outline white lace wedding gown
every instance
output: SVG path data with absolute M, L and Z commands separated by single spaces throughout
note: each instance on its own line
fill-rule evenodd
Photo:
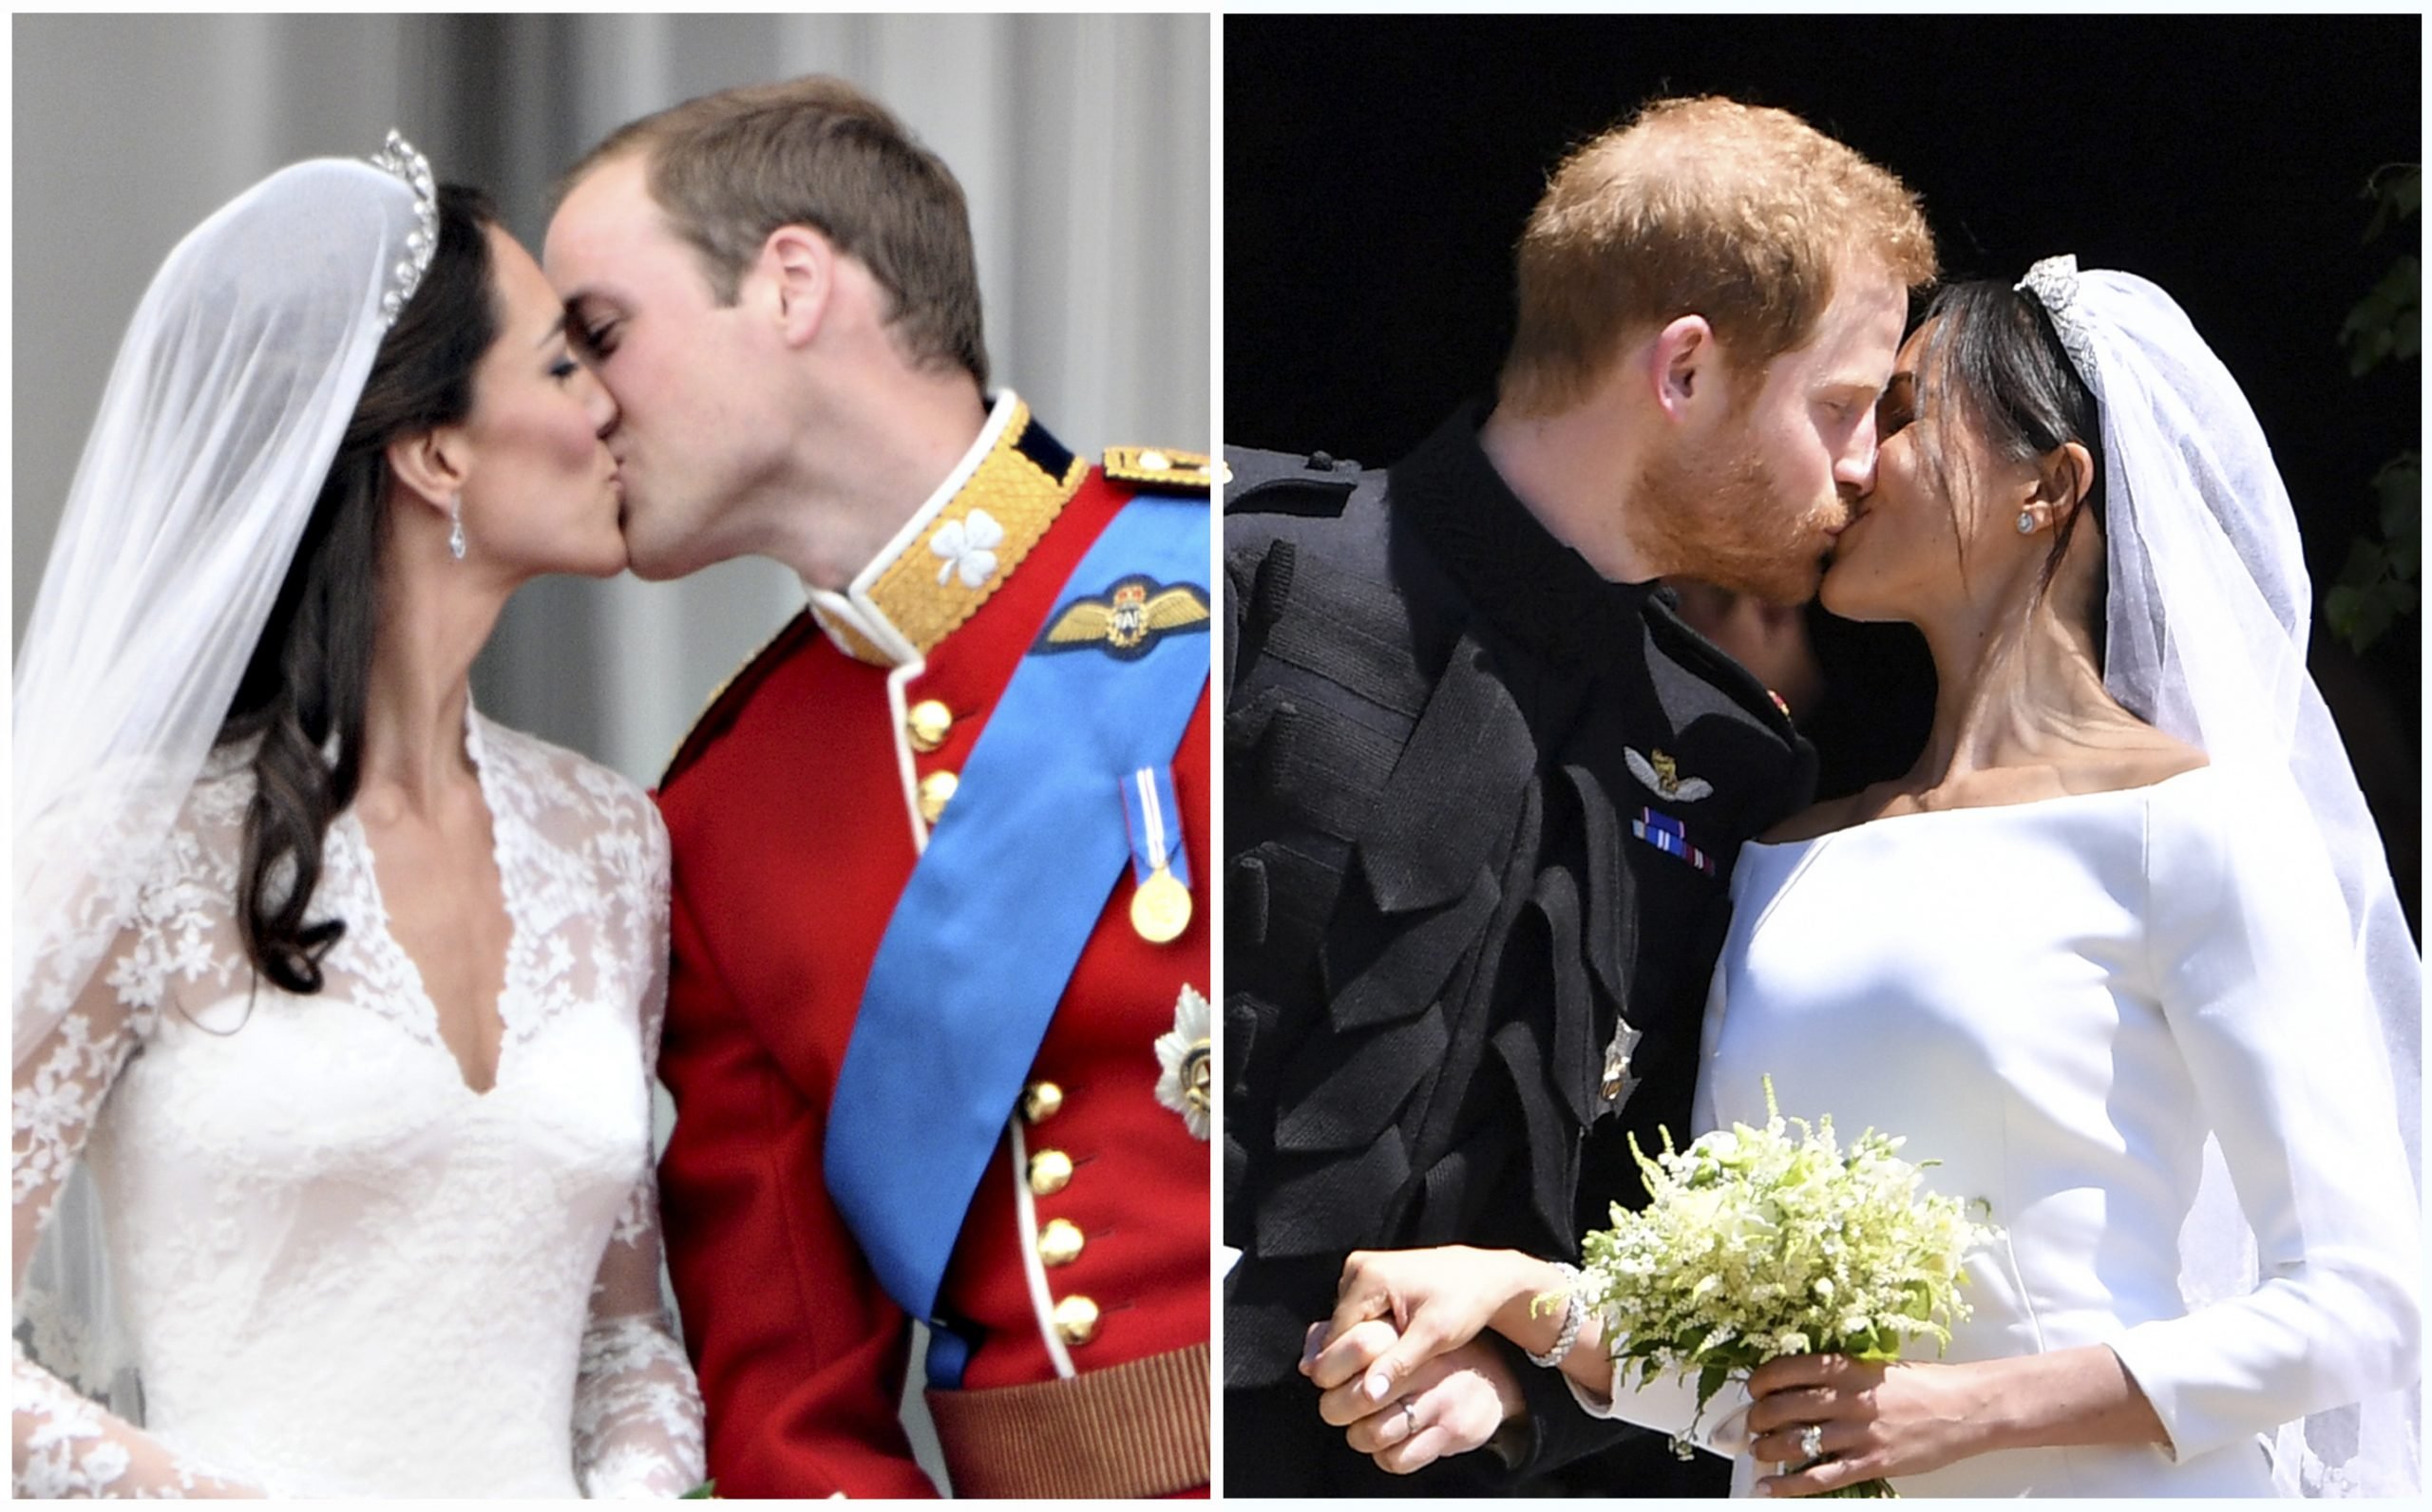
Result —
M 144 1427 L 112 1417 L 19 1353 L 11 1368 L 19 1494 L 176 1495 L 216 1478 L 282 1495 L 674 1496 L 701 1481 L 700 1403 L 691 1370 L 661 1310 L 648 1086 L 665 992 L 668 842 L 654 807 L 631 784 L 587 761 L 467 714 L 467 743 L 493 822 L 496 861 L 512 927 L 496 1086 L 476 1094 L 443 1040 L 415 966 L 390 933 L 364 830 L 351 812 L 332 823 L 312 916 L 346 921 L 316 996 L 255 985 L 231 913 L 251 771 L 221 752 L 195 789 L 133 929 L 13 1086 L 12 1207 L 18 1272 L 80 1149 L 102 1203 L 122 1318 L 142 1386 Z M 28 1316 L 39 1355 L 48 1319 Z
M 1763 1080 L 1770 1075 L 1783 1114 L 1902 1135 L 1932 1190 L 1988 1201 L 2006 1242 L 1970 1260 L 1972 1318 L 1957 1328 L 1946 1359 L 1962 1363 L 2102 1343 L 2116 1351 L 2168 1429 L 2171 1445 L 1997 1451 L 1894 1482 L 1903 1495 L 2218 1496 L 2272 1494 L 2276 1426 L 2414 1381 L 2420 1342 L 2415 1205 L 2388 1087 L 2357 1074 L 2379 1064 L 2360 1036 L 2373 1034 L 2335 885 L 2318 854 L 2308 857 L 2216 768 L 2202 768 L 2145 788 L 1888 818 L 1804 841 L 1745 846 L 1732 880 L 1736 913 L 1707 1010 L 1697 1128 L 1765 1122 Z M 2263 1282 L 2249 1294 L 2193 1306 L 2182 1296 L 2179 1238 L 2197 1188 L 2208 1130 L 2216 1135 L 2248 1221 L 2261 1238 Z M 1624 1387 L 1610 1412 L 1679 1432 L 1687 1427 L 1687 1398 L 1660 1385 L 1642 1394 Z M 1709 1446 L 1744 1449 L 1736 1389 L 1708 1407 Z M 1755 1467 L 1740 1454 L 1734 1487 L 1745 1495 Z M 2281 1487 L 2295 1485 L 2301 1466 L 2280 1465 Z

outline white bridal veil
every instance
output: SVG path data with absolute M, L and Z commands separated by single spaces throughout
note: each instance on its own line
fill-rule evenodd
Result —
M 371 162 L 314 159 L 278 171 L 214 214 L 174 248 L 140 305 L 122 346 L 72 485 L 13 675 L 12 1063 L 19 1074 L 83 994 L 113 990 L 94 973 L 109 955 L 223 720 L 389 328 L 428 266 L 438 233 L 435 187 L 424 158 L 394 133 Z M 15 1306 L 46 1365 L 93 1389 L 106 1386 L 113 1367 L 89 1195 L 81 1177 L 69 1186 Z M 121 968 L 173 973 L 181 963 L 165 958 Z
M 2381 1030 L 2382 1064 L 2352 1068 L 2361 1096 L 2390 1087 L 2420 1206 L 2422 963 L 2395 894 L 2384 854 L 2336 729 L 2305 665 L 2312 601 L 2293 510 L 2259 424 L 2236 384 L 2173 299 L 2149 281 L 2120 272 L 2079 272 L 2072 256 L 2040 261 L 2020 285 L 2042 302 L 2101 410 L 2110 594 L 2105 685 L 2123 705 L 2167 732 L 2253 776 L 2275 811 L 2235 817 L 2304 845 L 2319 844 L 2345 898 L 2353 949 Z M 2275 1451 L 2283 1487 L 2311 1495 L 2414 1495 L 2420 1481 L 2421 1387 L 2285 1427 Z M 2215 1149 L 2208 1149 L 2205 1182 L 2183 1237 L 2183 1285 L 2192 1305 L 2250 1291 L 2256 1283 L 2255 1247 Z M 2353 1011 L 2326 982 L 2324 1003 L 2288 1003 L 2290 1013 Z

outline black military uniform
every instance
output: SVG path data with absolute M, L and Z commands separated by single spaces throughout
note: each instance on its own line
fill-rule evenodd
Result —
M 1314 457 L 1232 452 L 1226 516 L 1225 1243 L 1243 1252 L 1225 1281 L 1227 1494 L 1445 1494 L 1510 1490 L 1628 1433 L 1581 1413 L 1558 1376 L 1510 1353 L 1531 1408 L 1509 1453 L 1455 1456 L 1415 1477 L 1387 1477 L 1316 1415 L 1316 1391 L 1297 1370 L 1306 1327 L 1329 1314 L 1348 1251 L 1469 1242 L 1576 1260 L 1579 1235 L 1616 1200 L 1644 1200 L 1624 1135 L 1685 1134 L 1706 984 L 1727 923 L 1729 869 L 1740 842 L 1806 804 L 1814 759 L 1767 690 L 1678 618 L 1667 590 L 1609 583 L 1541 527 L 1480 451 L 1472 407 L 1384 473 Z

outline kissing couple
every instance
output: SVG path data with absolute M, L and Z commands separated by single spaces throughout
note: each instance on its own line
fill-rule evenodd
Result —
M 1609 1494 L 1826 1495 L 1885 1476 L 1909 1495 L 2211 1496 L 2417 1490 L 2421 963 L 2347 759 L 2305 665 L 2312 600 L 2290 503 L 2255 415 L 2187 312 L 2148 280 L 2052 256 L 1995 279 L 1942 282 L 1919 201 L 1890 173 L 1786 113 L 1713 98 L 1657 102 L 1564 161 L 1518 241 L 1517 329 L 1493 403 L 1466 407 L 1395 466 L 1365 471 L 1324 454 L 1228 453 L 1225 667 L 1229 898 L 1225 1039 L 1226 1491 L 1241 1494 L 1504 1494 L 1602 1451 Z M 1767 1120 L 1768 1080 L 1783 1115 L 1904 1136 L 1931 1193 L 1989 1207 L 2004 1237 L 1967 1257 L 1972 1311 L 1938 1359 L 1788 1353 L 1699 1404 L 1686 1382 L 1623 1378 L 1602 1316 L 1568 1289 L 1586 1231 L 1646 1197 L 1628 1149 Z M 1691 626 L 1666 578 L 1919 629 L 1937 676 L 1932 728 L 1905 774 L 1816 804 L 1814 755 L 1790 707 Z M 1644 1433 L 1636 1469 L 1612 1457 L 1636 1425 L 1711 1451 L 1693 1468 Z
M 1207 1482 L 1207 539 L 1206 459 L 1144 447 L 1076 457 L 990 376 L 963 191 L 886 109 L 839 80 L 815 77 L 709 95 L 620 128 L 566 175 L 540 260 L 394 133 L 378 158 L 295 163 L 237 197 L 173 250 L 134 316 L 84 456 L 15 669 L 13 1484 L 19 1495 L 547 1496 L 932 1495 L 897 1416 L 914 1319 L 930 1324 L 930 1407 L 958 1490 L 979 1495 L 1168 1495 Z M 476 712 L 467 676 L 509 594 L 545 573 L 669 578 L 747 553 L 797 572 L 808 606 L 712 702 L 656 792 Z M 655 1176 L 650 1081 L 657 1070 L 679 1119 Z M 662 1250 L 680 1303 L 683 1343 L 660 1301 Z

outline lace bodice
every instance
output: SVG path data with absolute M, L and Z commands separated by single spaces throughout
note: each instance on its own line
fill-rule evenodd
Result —
M 631 784 L 587 761 L 468 715 L 467 742 L 492 819 L 497 866 L 511 925 L 496 1085 L 474 1093 L 444 1041 L 415 964 L 391 936 L 364 829 L 351 812 L 332 824 L 312 917 L 345 920 L 317 996 L 256 988 L 231 913 L 251 771 L 232 756 L 217 757 L 186 803 L 166 853 L 101 970 L 45 1044 L 19 1057 L 13 1090 L 12 1209 L 21 1308 L 37 1359 L 64 1353 L 48 1314 L 23 1295 L 25 1258 L 80 1151 L 95 1182 L 128 1352 L 142 1373 L 144 1427 L 107 1414 L 20 1351 L 12 1366 L 18 1493 L 180 1494 L 233 1486 L 294 1495 L 676 1495 L 702 1478 L 698 1391 L 661 1309 L 648 1088 L 665 992 L 668 844 L 654 807 Z

